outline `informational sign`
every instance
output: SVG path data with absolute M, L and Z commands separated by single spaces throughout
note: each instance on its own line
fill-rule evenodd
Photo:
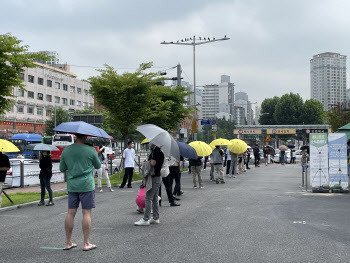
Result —
M 216 131 L 213 132 L 213 136 L 215 139 L 216 135 Z
M 214 120 L 216 119 L 212 120 L 212 124 L 215 125 L 216 124 L 216 120 Z
M 261 130 L 262 129 L 235 129 L 234 132 L 234 134 L 260 134 L 262 133 Z
M 343 188 L 348 186 L 348 182 L 347 159 L 347 137 L 345 133 L 332 133 L 328 135 L 328 140 L 329 162 L 329 183 L 331 187 L 335 185 L 340 183 Z
M 201 125 L 210 125 L 211 124 L 210 120 L 201 120 Z
M 302 133 L 308 134 L 313 133 L 328 133 L 328 129 L 302 129 Z
M 267 129 L 267 134 L 274 134 L 278 135 L 287 134 L 296 134 L 296 129 Z
M 267 135 L 265 139 L 265 142 L 271 142 L 271 139 L 269 135 Z
M 328 180 L 328 150 L 327 137 L 327 133 L 311 133 L 309 139 L 310 137 L 310 182 L 312 187 L 319 187 L 323 185 L 328 185 L 329 181 Z
M 217 131 L 217 125 L 212 125 L 212 131 Z
M 197 126 L 197 122 L 196 121 L 192 121 L 192 133 L 197 133 L 198 127 Z

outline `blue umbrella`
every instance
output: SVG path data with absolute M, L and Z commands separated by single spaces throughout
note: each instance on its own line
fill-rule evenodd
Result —
M 183 142 L 177 142 L 178 146 L 179 146 L 180 154 L 181 155 L 184 157 L 191 159 L 197 159 L 198 157 L 196 152 L 194 148 L 187 144 Z
M 110 139 L 110 137 L 104 130 L 99 128 L 95 126 L 82 121 L 77 121 L 75 122 L 66 122 L 62 123 L 53 129 L 54 131 L 71 133 L 76 134 L 80 134 L 92 136 L 97 137 L 107 138 Z

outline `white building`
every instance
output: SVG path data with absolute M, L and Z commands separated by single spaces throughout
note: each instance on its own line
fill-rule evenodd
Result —
M 25 90 L 15 87 L 12 88 L 12 94 L 16 96 L 16 106 L 12 106 L 11 110 L 6 113 L 5 119 L 33 123 L 33 122 L 42 123 L 53 115 L 54 107 L 61 107 L 70 112 L 73 112 L 94 105 L 94 100 L 92 96 L 88 94 L 91 85 L 86 81 L 78 80 L 75 74 L 65 71 L 43 64 L 35 62 L 37 66 L 36 68 L 26 68 L 21 76 L 23 80 Z
M 255 121 L 255 125 L 260 125 L 259 121 L 261 110 L 262 109 L 258 106 L 256 106 L 255 109 L 255 119 L 254 117 Z
M 311 93 L 311 98 L 316 99 L 322 103 L 325 111 L 327 111 L 331 109 L 333 105 L 346 102 L 346 56 L 342 55 L 338 53 L 326 52 L 314 56 L 310 61 Z
M 244 108 L 245 116 L 245 121 L 247 124 L 248 125 L 253 125 L 254 119 L 254 113 L 252 109 L 252 103 L 248 100 L 248 96 L 247 93 L 243 92 L 239 92 L 235 93 L 235 98 L 234 105 L 238 107 L 242 107 Z M 235 120 L 236 124 L 238 121 L 239 120 Z

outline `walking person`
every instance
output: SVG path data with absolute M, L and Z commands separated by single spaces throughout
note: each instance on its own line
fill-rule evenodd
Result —
M 145 205 L 144 216 L 138 221 L 133 224 L 140 226 L 146 226 L 152 224 L 160 224 L 159 217 L 159 207 L 158 196 L 159 188 L 161 184 L 161 169 L 163 165 L 164 158 L 164 154 L 161 152 L 160 148 L 150 143 L 150 146 L 152 151 L 149 157 L 150 166 L 154 167 L 154 176 L 149 175 L 143 180 L 146 188 Z M 153 207 L 153 217 L 154 218 L 150 219 L 151 210 Z
M 130 188 L 132 188 L 131 182 L 132 182 L 133 173 L 135 164 L 135 154 L 134 145 L 133 141 L 128 141 L 128 146 L 123 152 L 124 171 L 124 175 L 122 183 L 119 188 L 124 188 L 126 184 L 127 180 L 128 182 L 127 187 Z
M 81 203 L 83 216 L 82 225 L 84 237 L 84 242 L 83 251 L 89 251 L 96 248 L 96 245 L 90 243 L 89 239 L 91 228 L 91 212 L 92 208 L 95 208 L 95 184 L 93 172 L 93 168 L 98 169 L 101 167 L 101 163 L 98 158 L 98 156 L 94 148 L 84 144 L 87 138 L 87 135 L 77 134 L 75 143 L 65 148 L 62 153 L 59 168 L 61 172 L 67 172 L 68 209 L 67 215 L 65 219 L 66 244 L 64 250 L 69 250 L 78 246 L 71 240 L 75 216 L 80 203 Z
M 10 162 L 8 157 L 4 152 L 0 151 L 0 207 L 1 209 L 2 199 L 2 195 L 3 183 L 5 182 L 7 171 L 10 170 Z
M 261 167 L 259 166 L 260 162 L 260 155 L 259 151 L 260 151 L 258 147 L 258 144 L 256 144 L 253 150 L 255 162 L 255 167 Z
M 224 162 L 226 165 L 226 176 L 228 176 L 230 171 L 231 163 L 231 156 L 230 152 L 228 148 L 226 148 L 225 153 L 225 162 Z M 224 166 L 225 168 L 225 165 Z
M 224 154 L 219 145 L 217 145 L 213 151 L 211 155 L 211 159 L 214 167 L 214 176 L 216 183 L 217 184 L 221 183 L 224 184 L 225 182 L 223 176 L 224 176 L 223 165 L 223 156 Z
M 46 205 L 47 206 L 52 206 L 54 205 L 53 200 L 53 195 L 52 190 L 50 185 L 50 181 L 52 176 L 52 160 L 50 156 L 50 152 L 48 151 L 40 151 L 39 157 L 40 161 L 39 163 L 40 171 L 39 177 L 40 181 L 41 191 L 41 200 L 38 205 L 39 206 L 45 205 L 44 201 L 45 197 L 45 187 L 49 195 L 49 201 Z
M 190 159 L 192 169 L 193 179 L 193 188 L 195 189 L 200 188 L 204 188 L 203 186 L 201 174 L 201 171 L 203 167 L 203 158 L 201 157 L 196 158 L 198 159 Z M 197 183 L 197 176 L 198 178 L 198 186 Z
M 291 149 L 291 159 L 290 163 L 293 164 L 291 163 L 295 164 L 296 154 L 296 153 L 295 149 Z
M 98 157 L 101 163 L 101 165 L 100 169 L 97 170 L 98 176 L 98 186 L 100 190 L 100 192 L 103 192 L 102 185 L 101 180 L 102 182 L 102 177 L 104 177 L 108 188 L 112 192 L 114 191 L 111 186 L 110 180 L 108 174 L 108 163 L 107 156 L 105 152 L 105 146 L 99 145 Z
M 268 151 L 266 146 L 265 144 L 263 151 L 264 159 L 266 167 L 268 164 Z

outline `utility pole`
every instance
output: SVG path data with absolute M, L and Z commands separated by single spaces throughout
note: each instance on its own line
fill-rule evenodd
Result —
M 196 105 L 196 78 L 195 57 L 195 46 L 214 42 L 219 41 L 229 40 L 231 38 L 227 38 L 225 34 L 224 38 L 217 39 L 213 38 L 212 39 L 204 37 L 205 38 L 201 37 L 196 38 L 196 36 L 191 37 L 180 40 L 178 40 L 175 42 L 166 42 L 164 41 L 160 43 L 162 44 L 183 45 L 188 45 L 193 46 L 193 72 L 194 80 L 193 78 L 194 96 L 194 103 L 192 104 Z M 195 109 L 194 111 L 193 118 L 196 123 L 197 121 L 197 114 Z M 196 132 L 194 133 L 193 133 L 195 142 L 197 139 L 197 132 Z M 198 42 L 195 41 L 197 40 Z
M 177 66 L 177 86 L 181 86 L 181 76 L 182 70 L 181 72 L 181 67 L 180 62 Z

